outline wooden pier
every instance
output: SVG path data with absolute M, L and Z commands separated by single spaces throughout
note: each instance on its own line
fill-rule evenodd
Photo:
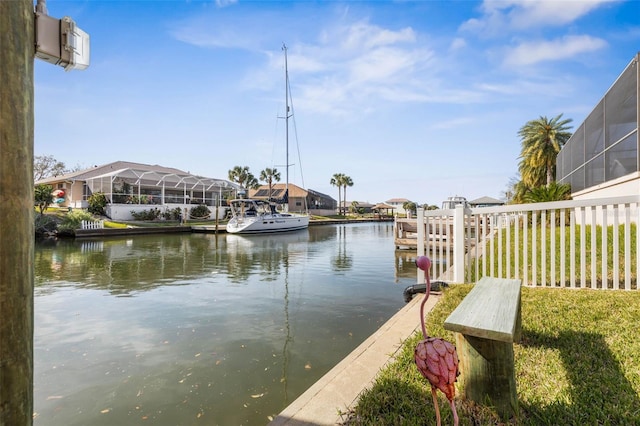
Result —
M 418 226 L 417 219 L 409 218 L 396 218 L 394 225 L 394 242 L 396 249 L 416 250 L 418 245 Z M 440 224 L 430 224 L 428 230 L 425 228 L 425 245 L 432 249 L 447 250 L 452 248 L 452 244 L 447 244 L 449 238 L 452 238 L 453 232 L 453 224 L 445 217 Z

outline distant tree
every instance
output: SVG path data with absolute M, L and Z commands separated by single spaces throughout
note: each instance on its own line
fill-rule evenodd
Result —
M 259 187 L 259 183 L 257 179 L 249 170 L 249 167 L 245 166 L 243 167 L 239 166 L 235 166 L 234 168 L 228 171 L 229 180 L 240 185 L 244 189 L 255 188 Z
M 59 161 L 50 155 L 46 155 L 42 156 L 34 156 L 34 166 L 33 170 L 35 182 L 53 176 L 58 176 L 64 174 L 68 172 L 64 163 Z
M 330 181 L 331 186 L 336 186 L 338 189 L 339 195 L 338 204 L 339 214 L 343 213 L 342 212 L 342 205 L 341 190 L 343 183 L 343 182 L 345 175 L 341 173 L 335 173 L 332 177 Z
M 415 203 L 411 201 L 407 201 L 403 203 L 403 209 L 408 212 L 409 212 L 413 215 L 416 211 L 417 207 L 416 203 Z
M 352 202 L 350 206 L 350 212 L 353 214 L 358 214 L 359 212 L 359 205 L 358 201 L 352 201 Z
M 551 184 L 555 178 L 555 170 L 557 155 L 562 147 L 572 134 L 569 130 L 572 119 L 562 119 L 562 113 L 552 119 L 542 116 L 535 120 L 527 122 L 518 132 L 522 145 L 519 168 L 520 174 L 525 185 L 530 188 L 534 188 Z
M 42 215 L 47 207 L 52 203 L 54 199 L 53 192 L 53 187 L 50 185 L 42 184 L 36 186 L 34 192 L 34 198 L 35 204 L 38 208 L 40 212 L 40 215 Z
M 427 203 L 425 203 L 420 206 L 421 207 L 425 210 L 435 210 L 439 209 L 439 207 L 435 205 L 430 205 Z
M 273 182 L 279 182 L 281 178 L 280 172 L 276 169 L 267 168 L 262 170 L 260 174 L 260 179 L 266 182 L 269 188 L 268 197 L 269 201 L 271 199 Z
M 346 192 L 347 188 L 348 187 L 352 187 L 354 183 L 351 177 L 344 175 L 343 176 L 342 184 L 343 190 L 343 199 L 345 203 L 346 204 L 347 200 Z M 345 210 L 346 208 L 346 206 L 345 205 Z
M 515 176 L 510 178 L 506 188 L 504 192 L 504 197 L 507 204 L 520 204 L 525 202 L 524 198 L 526 193 L 530 190 L 520 178 L 519 176 Z

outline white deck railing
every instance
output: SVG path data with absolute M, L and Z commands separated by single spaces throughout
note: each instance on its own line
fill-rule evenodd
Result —
M 523 285 L 534 286 L 636 290 L 640 261 L 640 226 L 640 195 L 614 198 L 555 202 L 466 209 L 461 206 L 447 210 L 418 210 L 417 223 L 424 223 L 418 229 L 418 254 L 428 253 L 434 259 L 433 274 L 437 279 L 454 282 L 474 282 L 483 276 L 522 279 Z

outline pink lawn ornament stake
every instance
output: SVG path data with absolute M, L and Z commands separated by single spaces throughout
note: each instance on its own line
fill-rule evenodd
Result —
M 426 331 L 424 319 L 424 306 L 430 294 L 430 284 L 429 270 L 431 266 L 431 260 L 425 256 L 417 256 L 416 261 L 417 267 L 425 272 L 426 293 L 420 308 L 421 325 L 424 339 L 419 342 L 415 350 L 415 362 L 422 375 L 429 380 L 436 414 L 437 426 L 441 425 L 440 415 L 436 389 L 440 389 L 449 400 L 454 419 L 454 425 L 458 426 L 458 417 L 454 401 L 455 393 L 455 384 L 458 373 L 458 358 L 455 346 L 449 342 L 442 339 L 428 336 Z

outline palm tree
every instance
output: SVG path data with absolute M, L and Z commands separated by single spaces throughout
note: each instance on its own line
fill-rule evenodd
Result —
M 351 177 L 344 175 L 343 176 L 342 186 L 343 188 L 343 199 L 346 205 L 347 200 L 346 194 L 346 190 L 348 186 L 351 187 L 353 186 L 353 181 Z M 346 213 L 346 206 L 345 207 L 345 215 Z
M 519 169 L 523 181 L 526 186 L 532 188 L 544 185 L 546 176 L 546 185 L 551 184 L 554 180 L 557 154 L 572 134 L 569 130 L 572 119 L 562 119 L 562 113 L 550 120 L 544 116 L 526 123 L 518 132 L 522 146 Z
M 259 182 L 252 173 L 250 173 L 248 166 L 241 167 L 236 165 L 234 168 L 228 171 L 229 180 L 238 184 L 244 189 L 252 188 L 253 190 L 259 186 Z
M 403 203 L 403 210 L 404 208 L 406 212 L 411 214 L 412 215 L 414 214 L 417 208 L 417 204 L 411 201 L 407 201 Z
M 553 182 L 546 186 L 530 189 L 524 194 L 523 201 L 530 203 L 547 202 L 568 200 L 571 199 L 571 188 L 569 184 L 558 184 L 557 182 Z
M 280 172 L 276 169 L 267 168 L 262 170 L 260 174 L 260 179 L 268 184 L 269 188 L 268 197 L 269 201 L 271 199 L 273 182 L 279 182 L 281 178 Z
M 330 181 L 330 184 L 334 186 L 338 187 L 339 196 L 338 205 L 339 213 L 340 215 L 342 211 L 341 198 L 341 190 L 343 183 L 343 182 L 345 175 L 341 173 L 337 173 L 335 174 L 334 174 Z
M 358 201 L 354 201 L 356 200 L 352 201 L 350 208 L 351 213 L 356 214 L 356 215 L 359 214 L 359 205 Z

